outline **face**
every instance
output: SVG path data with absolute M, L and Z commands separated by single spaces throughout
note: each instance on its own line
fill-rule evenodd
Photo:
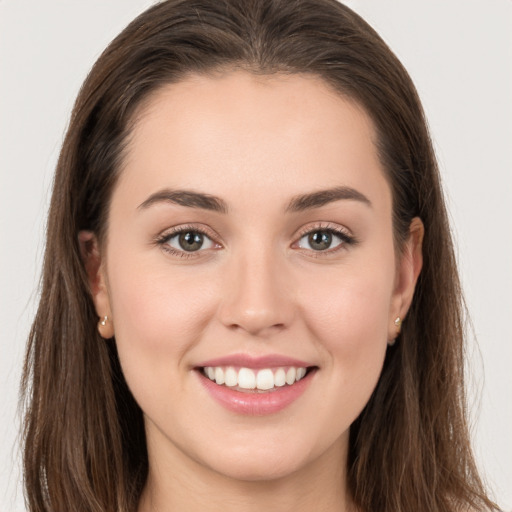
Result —
M 261 480 L 283 477 L 321 462 L 336 469 L 346 453 L 349 427 L 366 404 L 378 380 L 388 343 L 397 336 L 394 319 L 405 314 L 415 281 L 414 258 L 398 258 L 393 243 L 391 192 L 375 150 L 373 125 L 361 107 L 331 91 L 319 78 L 300 76 L 257 77 L 240 71 L 217 77 L 195 76 L 157 91 L 138 113 L 119 180 L 112 197 L 106 242 L 101 249 L 101 263 L 94 295 L 98 316 L 108 315 L 127 383 L 144 414 L 151 464 L 186 465 L 238 479 Z

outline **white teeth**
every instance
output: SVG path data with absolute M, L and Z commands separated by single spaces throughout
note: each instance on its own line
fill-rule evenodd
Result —
M 263 391 L 269 390 L 275 387 L 281 387 L 287 384 L 291 385 L 305 377 L 307 371 L 305 367 L 293 367 L 272 369 L 268 368 L 258 370 L 254 370 L 249 368 L 241 368 L 237 371 L 234 367 L 205 367 L 203 370 L 204 374 L 212 381 L 219 385 L 225 385 L 229 387 L 237 387 L 249 390 L 257 389 Z
M 220 385 L 225 383 L 224 373 L 223 369 L 220 367 L 216 367 L 215 370 L 215 382 Z
M 296 381 L 298 381 L 302 379 L 305 375 L 306 373 L 306 369 L 302 367 L 300 367 L 297 369 L 296 376 Z
M 268 369 L 258 370 L 256 381 L 256 387 L 261 390 L 266 390 L 274 388 L 274 376 L 272 370 Z
M 235 369 L 231 367 L 228 367 L 225 373 L 225 382 L 226 386 L 234 387 L 237 386 L 238 381 L 238 377 L 237 373 Z
M 292 385 L 295 382 L 296 378 L 296 370 L 294 367 L 290 367 L 287 372 L 286 375 L 286 382 L 288 385 Z
M 276 372 L 274 376 L 274 385 L 278 387 L 283 387 L 286 383 L 286 374 L 283 368 L 279 368 Z
M 256 389 L 256 377 L 252 369 L 245 368 L 240 368 L 238 375 L 238 387 L 245 389 Z

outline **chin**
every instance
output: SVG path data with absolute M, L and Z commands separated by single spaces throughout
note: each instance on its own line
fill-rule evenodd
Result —
M 231 479 L 246 482 L 262 482 L 277 481 L 297 472 L 303 465 L 298 461 L 285 458 L 276 460 L 275 457 L 268 457 L 263 456 L 249 460 L 239 460 L 235 461 L 231 460 L 227 463 L 221 464 L 217 463 L 212 469 L 218 473 Z
M 213 451 L 211 445 L 208 452 L 198 459 L 216 473 L 235 480 L 250 482 L 275 481 L 296 473 L 313 464 L 316 459 L 321 458 L 321 454 L 315 454 L 316 451 L 322 452 L 321 447 L 312 446 L 308 448 L 306 442 L 298 440 L 287 439 L 275 439 L 271 442 L 268 435 L 266 439 L 249 439 L 243 443 L 236 443 L 224 444 Z

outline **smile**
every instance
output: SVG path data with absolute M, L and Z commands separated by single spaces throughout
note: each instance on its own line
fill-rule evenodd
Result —
M 216 402 L 230 412 L 242 415 L 259 416 L 278 413 L 299 400 L 309 387 L 319 370 L 318 366 L 302 361 L 278 355 L 270 355 L 258 357 L 253 357 L 243 354 L 236 354 L 203 362 L 195 367 L 195 373 L 207 394 Z
M 203 374 L 211 381 L 219 385 L 223 385 L 244 392 L 257 390 L 255 391 L 265 392 L 286 386 L 291 386 L 305 377 L 307 372 L 307 367 L 289 367 L 269 368 L 253 369 L 244 367 L 238 368 L 233 367 L 209 366 L 202 369 Z

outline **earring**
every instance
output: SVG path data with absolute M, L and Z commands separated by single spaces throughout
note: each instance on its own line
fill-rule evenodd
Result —
M 105 339 L 111 339 L 114 335 L 114 326 L 111 318 L 106 315 L 98 321 L 97 328 L 99 333 L 101 337 Z
M 400 317 L 398 317 L 394 320 L 394 324 L 397 329 L 397 336 L 399 335 L 401 330 L 402 320 Z M 388 341 L 388 345 L 391 346 L 392 346 L 395 344 L 396 340 L 396 338 L 393 339 Z

